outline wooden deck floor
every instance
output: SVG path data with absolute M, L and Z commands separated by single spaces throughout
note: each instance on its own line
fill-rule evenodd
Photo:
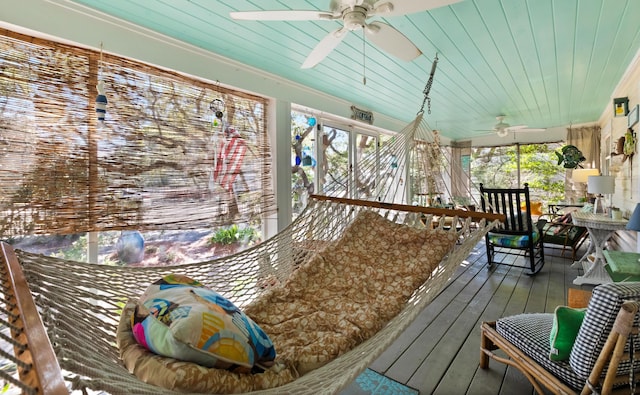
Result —
M 535 276 L 527 276 L 522 269 L 501 265 L 495 265 L 489 270 L 487 266 L 484 244 L 480 243 L 463 263 L 457 273 L 442 292 L 420 315 L 414 322 L 369 368 L 417 390 L 422 394 L 476 394 L 480 395 L 493 394 L 533 394 L 533 388 L 522 374 L 517 370 L 492 360 L 488 370 L 479 369 L 480 322 L 495 320 L 500 317 L 526 312 L 553 312 L 556 306 L 567 303 L 567 290 L 571 288 L 592 289 L 591 285 L 575 286 L 571 281 L 583 271 L 571 267 L 572 260 L 548 255 L 547 250 L 545 267 Z

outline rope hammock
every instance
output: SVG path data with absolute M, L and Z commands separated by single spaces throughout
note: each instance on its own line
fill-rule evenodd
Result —
M 422 108 L 413 122 L 381 148 L 380 154 L 359 157 L 353 180 L 338 177 L 323 190 L 324 196 L 311 195 L 304 210 L 291 225 L 263 243 L 234 255 L 209 261 L 170 267 L 127 267 L 100 265 L 71 261 L 14 250 L 8 244 L 2 243 L 2 278 L 4 298 L 0 314 L 4 325 L 12 330 L 12 337 L 1 335 L 15 347 L 15 355 L 1 355 L 17 364 L 20 375 L 19 381 L 0 369 L 0 375 L 26 393 L 66 393 L 68 388 L 83 391 L 104 391 L 111 394 L 174 394 L 174 391 L 149 384 L 130 373 L 136 366 L 124 366 L 118 344 L 123 314 L 131 300 L 138 299 L 148 285 L 169 274 L 181 274 L 197 280 L 248 312 L 290 284 L 292 276 L 317 267 L 319 256 L 327 260 L 335 248 L 349 236 L 350 228 L 366 212 L 375 212 L 397 226 L 389 235 L 392 244 L 395 233 L 420 231 L 427 238 L 436 233 L 452 240 L 435 264 L 426 268 L 404 298 L 387 306 L 394 314 L 350 348 L 323 362 L 316 368 L 302 374 L 293 369 L 290 380 L 285 378 L 273 388 L 263 383 L 234 387 L 236 392 L 305 394 L 334 393 L 347 386 L 380 355 L 436 296 L 471 250 L 501 217 L 493 214 L 445 208 L 441 199 L 459 194 L 450 187 L 462 172 L 447 162 L 448 155 L 424 120 Z M 420 253 L 397 260 L 384 253 L 378 255 L 372 244 L 367 270 L 384 275 L 387 268 L 403 268 L 431 256 L 431 246 L 426 240 L 416 247 Z M 421 195 L 438 200 L 438 207 L 421 207 L 416 204 Z M 286 356 L 287 350 L 278 349 L 278 341 L 274 340 L 275 349 Z M 318 297 L 317 303 L 320 307 L 325 300 Z M 230 373 L 230 379 L 237 379 L 237 373 Z M 334 271 L 340 274 L 339 264 Z
M 3 245 L 5 264 L 13 262 L 14 267 L 3 271 L 5 284 L 21 267 L 36 304 L 65 380 L 75 389 L 103 391 L 113 394 L 169 394 L 173 392 L 142 382 L 122 365 L 118 348 L 115 341 L 122 308 L 129 299 L 139 297 L 146 285 L 169 273 L 179 273 L 199 280 L 241 307 L 247 306 L 264 292 L 264 281 L 284 283 L 301 264 L 328 243 L 339 238 L 355 215 L 362 210 L 374 210 L 407 226 L 430 226 L 436 217 L 432 214 L 422 214 L 419 207 L 381 204 L 377 207 L 359 206 L 357 201 L 334 201 L 330 198 L 312 197 L 305 212 L 290 226 L 273 238 L 251 249 L 235 255 L 213 261 L 170 267 L 135 268 L 89 264 L 17 251 L 13 259 L 9 245 Z M 386 348 L 390 345 L 436 295 L 489 228 L 486 219 L 471 223 L 472 217 L 481 218 L 482 213 L 449 210 L 450 215 L 467 215 L 461 228 L 450 228 L 458 241 L 433 270 L 428 279 L 416 289 L 399 313 L 374 335 L 343 355 L 287 384 L 264 392 L 307 394 L 335 392 L 349 384 Z M 437 229 L 442 229 L 445 221 L 440 221 Z

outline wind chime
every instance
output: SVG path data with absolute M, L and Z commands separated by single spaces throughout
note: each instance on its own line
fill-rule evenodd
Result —
M 214 191 L 214 184 L 216 180 L 216 171 L 219 167 L 219 161 L 221 161 L 218 133 L 217 134 L 216 129 L 219 125 L 223 131 L 225 103 L 222 98 L 219 97 L 212 100 L 209 105 L 209 109 L 213 114 L 214 116 L 211 122 L 211 126 L 212 132 L 210 141 L 211 145 L 213 164 L 209 179 L 209 190 Z M 220 95 L 219 94 L 218 90 L 215 91 Z
M 97 117 L 99 127 L 103 127 L 105 119 L 107 106 L 108 102 L 107 98 L 105 94 L 104 82 L 101 80 L 99 80 L 96 87 L 98 93 L 95 102 L 95 109 Z M 103 50 L 103 46 L 101 42 L 100 49 L 100 54 L 98 70 L 99 70 L 102 63 Z M 98 79 L 100 74 L 98 71 Z
M 317 121 L 315 117 L 311 116 L 312 117 L 307 117 L 307 123 L 308 127 L 306 131 L 300 134 L 300 130 L 296 129 L 295 141 L 294 145 L 295 159 L 295 166 L 315 166 L 317 161 L 313 158 L 312 149 L 308 146 L 304 146 L 304 140 L 317 124 Z

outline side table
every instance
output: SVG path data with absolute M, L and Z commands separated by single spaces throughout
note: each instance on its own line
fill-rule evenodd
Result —
M 605 268 L 606 262 L 603 255 L 603 251 L 607 241 L 615 231 L 625 229 L 628 220 L 624 219 L 620 220 L 612 219 L 604 215 L 577 211 L 572 214 L 573 225 L 586 227 L 589 233 L 590 243 L 588 250 L 580 260 L 573 263 L 572 267 L 583 266 L 584 274 L 574 279 L 573 283 L 577 285 L 588 284 L 598 285 L 599 284 L 612 282 L 611 278 L 608 274 Z M 588 258 L 593 253 L 595 258 L 592 263 Z

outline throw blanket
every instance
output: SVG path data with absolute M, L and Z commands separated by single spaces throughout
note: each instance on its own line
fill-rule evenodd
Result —
M 278 359 L 294 366 L 300 374 L 319 367 L 351 349 L 374 334 L 403 309 L 405 304 L 415 290 L 429 278 L 432 271 L 457 240 L 455 232 L 418 229 L 394 223 L 371 211 L 363 211 L 357 216 L 341 238 L 326 247 L 304 264 L 280 287 L 272 288 L 243 310 L 271 337 L 278 353 Z

